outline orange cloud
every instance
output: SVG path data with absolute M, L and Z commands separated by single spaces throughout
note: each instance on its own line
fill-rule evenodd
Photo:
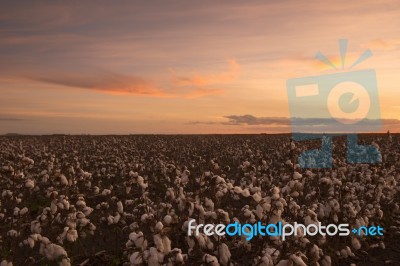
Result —
M 388 40 L 378 39 L 374 39 L 364 45 L 362 45 L 362 47 L 367 48 L 369 48 L 373 50 L 394 50 L 398 48 L 400 48 L 400 39 L 392 39 Z
M 237 79 L 240 69 L 240 65 L 233 59 L 228 61 L 229 66 L 229 70 L 219 73 L 209 74 L 205 74 L 201 75 L 196 73 L 188 76 L 177 76 L 175 71 L 171 69 L 172 77 L 172 84 L 179 86 L 204 86 L 231 82 Z
M 47 76 L 31 76 L 30 79 L 37 81 L 42 82 L 65 86 L 85 89 L 89 89 L 112 94 L 131 94 L 156 97 L 161 97 L 166 95 L 166 93 L 151 82 L 145 79 L 139 77 L 123 75 L 114 73 L 106 72 L 94 74 L 79 74 L 75 73 L 65 74 L 50 74 Z
M 203 97 L 209 95 L 218 95 L 223 94 L 224 91 L 221 89 L 213 89 L 197 88 L 199 89 L 195 89 L 190 92 L 186 94 L 185 95 L 184 97 L 189 99 Z
M 199 87 L 181 89 L 177 88 L 167 89 L 154 83 L 151 80 L 140 77 L 124 75 L 108 72 L 84 74 L 72 73 L 63 74 L 51 73 L 45 76 L 38 74 L 30 74 L 25 76 L 30 80 L 70 87 L 94 90 L 96 91 L 113 95 L 133 95 L 164 98 L 197 98 L 209 95 L 217 95 L 223 93 L 223 90 L 219 89 L 197 88 Z

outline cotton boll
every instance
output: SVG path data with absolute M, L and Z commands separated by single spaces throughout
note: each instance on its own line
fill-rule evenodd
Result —
M 35 182 L 33 180 L 29 179 L 25 181 L 25 187 L 29 189 L 33 189 L 35 186 Z
M 259 192 L 257 192 L 252 195 L 252 196 L 255 202 L 257 202 L 257 203 L 261 201 L 262 197 L 261 198 L 261 193 Z
M 129 235 L 129 240 L 132 241 L 135 246 L 139 248 L 143 248 L 141 249 L 144 250 L 147 248 L 147 241 L 144 236 L 142 232 L 141 231 L 137 233 L 134 232 Z
M 160 232 L 163 228 L 164 227 L 162 223 L 160 221 L 158 222 L 157 222 L 154 228 L 155 233 L 156 232 Z
M 170 252 L 171 250 L 171 240 L 166 236 L 162 236 L 163 248 L 163 252 L 166 253 Z
M 331 257 L 327 255 L 325 255 L 322 259 L 320 263 L 321 266 L 331 266 L 332 264 Z
M 249 190 L 250 189 L 246 188 L 241 191 L 241 195 L 244 197 L 249 197 L 251 195 Z
M 149 266 L 159 266 L 162 261 L 164 260 L 164 256 L 163 253 L 157 251 L 157 249 L 153 247 L 151 247 L 149 251 L 148 259 L 147 261 Z
M 27 238 L 28 246 L 29 244 L 30 248 L 33 248 L 35 246 L 35 242 L 33 238 L 29 237 Z
M 162 237 L 158 234 L 154 234 L 156 235 L 153 235 L 153 240 L 155 247 L 156 245 L 157 250 L 161 251 L 159 252 L 164 252 L 164 245 Z
M 41 226 L 40 222 L 35 220 L 36 221 L 32 221 L 31 224 L 31 228 L 30 226 L 31 232 L 35 234 L 35 233 L 40 234 L 41 232 Z
M 0 266 L 13 266 L 13 263 L 10 261 L 8 261 L 4 259 L 4 260 L 1 261 Z
M 15 237 L 19 236 L 19 234 L 16 230 L 12 229 L 7 232 L 7 236 L 11 237 Z
M 355 250 L 359 250 L 361 248 L 361 244 L 359 240 L 355 237 L 353 237 L 351 243 L 352 241 L 352 246 Z
M 93 186 L 93 193 L 95 194 L 99 194 L 100 192 L 100 191 L 99 187 L 95 186 L 94 188 Z
M 117 204 L 117 209 L 120 214 L 124 213 L 123 212 L 123 205 L 121 201 L 118 201 Z
M 207 208 L 208 209 L 212 211 L 213 209 L 214 211 L 214 202 L 210 199 L 207 197 L 204 199 L 204 204 Z
M 293 255 L 290 255 L 290 260 L 294 262 L 296 264 L 294 265 L 303 266 L 307 266 L 307 264 L 303 261 L 302 257 L 295 254 L 291 254 Z
M 108 225 L 114 224 L 114 217 L 110 215 L 106 218 L 106 220 Z
M 141 254 L 139 253 L 141 252 L 134 252 L 129 258 L 131 265 L 141 265 L 143 263 L 143 259 Z
M 20 209 L 17 207 L 15 207 L 13 211 L 13 215 L 16 216 L 18 216 L 20 212 Z
M 83 208 L 86 207 L 86 204 L 83 198 L 81 196 L 80 198 L 76 203 L 75 205 L 79 208 Z
M 111 190 L 107 189 L 104 189 L 101 194 L 104 196 L 107 196 L 111 194 Z
M 172 218 L 170 215 L 166 215 L 163 220 L 163 221 L 166 225 L 170 225 L 171 224 L 173 219 Z
M 229 262 L 231 257 L 231 253 L 228 247 L 225 243 L 221 243 L 218 248 L 219 260 L 222 265 L 228 265 Z
M 67 186 L 69 183 L 68 179 L 64 176 L 66 175 L 61 174 L 59 177 L 60 181 L 60 184 L 64 186 Z
M 203 263 L 204 261 L 207 265 L 214 266 L 218 266 L 220 265 L 217 258 L 216 257 L 209 254 L 205 254 L 203 257 Z
M 297 180 L 302 178 L 302 176 L 299 172 L 295 171 L 297 172 L 294 172 L 293 177 L 294 180 Z
M 77 240 L 78 236 L 77 231 L 74 229 L 72 229 L 68 231 L 66 237 L 67 241 L 71 242 L 75 242 Z
M 19 213 L 20 216 L 21 214 L 21 216 L 26 214 L 27 212 L 28 214 L 28 209 L 29 208 L 25 207 L 21 209 Z
M 55 214 L 57 211 L 57 205 L 55 200 L 54 199 L 51 203 L 50 207 L 51 213 Z
M 64 258 L 59 262 L 59 266 L 70 266 L 71 265 L 70 260 L 69 258 Z
M 42 241 L 40 251 L 39 249 L 40 254 L 45 256 L 47 259 L 52 261 L 55 260 L 59 259 L 61 257 L 68 257 L 67 253 L 64 249 L 64 248 L 58 245 L 52 243 L 46 244 Z

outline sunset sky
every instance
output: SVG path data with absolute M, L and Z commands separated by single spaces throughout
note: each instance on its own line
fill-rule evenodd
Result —
M 178 133 L 261 133 L 290 132 L 286 81 L 291 78 L 329 74 L 339 72 L 314 59 L 318 50 L 330 58 L 332 62 L 340 66 L 338 39 L 349 39 L 345 66 L 350 66 L 368 47 L 373 52 L 373 56 L 351 70 L 376 69 L 384 130 L 400 131 L 400 4 L 399 0 L 333 1 L 192 1 L 177 1 L 1 1 L 0 6 L 0 133 L 48 134 L 55 133 L 81 134 Z

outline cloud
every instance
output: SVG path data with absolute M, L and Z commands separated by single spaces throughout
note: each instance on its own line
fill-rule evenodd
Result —
M 25 121 L 25 119 L 18 118 L 8 117 L 0 117 L 0 121 L 5 122 L 12 122 Z
M 385 50 L 383 51 L 394 50 L 400 48 L 400 39 L 385 39 L 387 40 L 381 39 L 376 39 L 372 40 L 361 46 L 364 48 L 374 50 Z
M 178 88 L 170 84 L 163 86 L 157 84 L 148 78 L 120 74 L 107 71 L 98 71 L 88 70 L 81 73 L 72 72 L 54 73 L 50 72 L 46 75 L 39 73 L 31 73 L 23 75 L 25 79 L 32 81 L 70 87 L 84 89 L 92 90 L 113 95 L 133 95 L 164 98 L 185 98 L 189 99 L 203 97 L 210 95 L 219 95 L 224 92 L 222 89 L 208 88 L 201 86 L 189 86 L 185 88 Z M 19 76 L 14 78 L 18 80 Z
M 186 76 L 178 76 L 175 71 L 171 68 L 172 80 L 172 84 L 179 86 L 204 86 L 224 83 L 228 83 L 236 80 L 239 74 L 240 66 L 234 59 L 228 61 L 229 66 L 229 70 L 218 73 L 208 74 L 194 74 Z
M 101 72 L 103 73 L 89 74 L 68 73 L 62 74 L 54 74 L 50 73 L 45 76 L 38 75 L 34 76 L 28 76 L 28 78 L 35 81 L 71 87 L 94 90 L 114 94 L 131 94 L 147 96 L 160 97 L 167 96 L 166 92 L 159 88 L 151 82 L 143 78 L 118 74 L 110 72 Z
M 229 121 L 224 123 L 226 124 L 231 125 L 238 125 L 242 124 L 251 125 L 271 125 L 288 126 L 290 122 L 290 118 L 278 117 L 256 117 L 252 115 L 246 114 L 248 115 L 233 115 L 225 116 L 223 117 L 229 119 Z
M 194 121 L 187 123 L 191 125 L 216 125 L 241 126 L 246 126 L 253 130 L 255 129 L 260 130 L 270 129 L 269 132 L 286 132 L 290 131 L 290 128 L 294 126 L 302 132 L 344 132 L 351 133 L 351 129 L 355 132 L 370 132 L 371 124 L 375 126 L 375 121 L 371 120 L 367 121 L 363 124 L 355 124 L 353 128 L 347 129 L 337 128 L 336 123 L 332 123 L 332 119 L 328 118 L 296 118 L 292 119 L 287 117 L 257 117 L 253 115 L 248 114 L 244 115 L 232 115 L 222 116 L 229 121 Z M 400 119 L 381 119 L 382 125 L 382 130 L 384 131 L 388 128 L 400 127 Z

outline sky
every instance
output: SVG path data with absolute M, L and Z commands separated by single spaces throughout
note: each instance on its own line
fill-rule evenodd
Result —
M 184 1 L 0 1 L 0 133 L 43 134 L 63 133 L 68 134 L 135 134 L 274 133 L 291 131 L 288 95 L 286 88 L 287 79 L 316 76 L 368 69 L 375 69 L 379 96 L 382 131 L 400 132 L 400 75 L 400 4 L 398 0 L 330 1 Z M 348 39 L 347 53 L 342 70 L 338 39 Z M 368 48 L 374 55 L 350 70 L 350 65 Z M 318 61 L 315 56 L 318 51 L 324 54 L 338 69 Z

